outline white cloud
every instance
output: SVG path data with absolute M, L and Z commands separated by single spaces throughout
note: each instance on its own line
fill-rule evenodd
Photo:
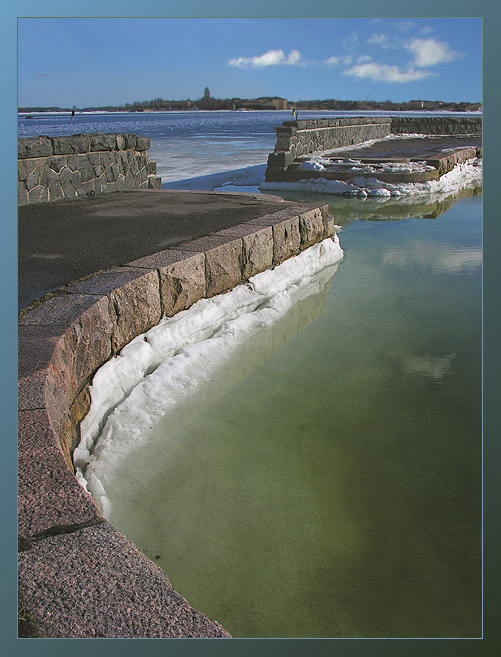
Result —
M 429 38 L 431 39 L 414 39 L 404 47 L 413 55 L 415 65 L 419 67 L 425 67 L 434 66 L 438 64 L 451 62 L 461 57 L 460 53 L 450 50 L 448 43 L 439 41 L 440 40 Z
M 387 45 L 389 40 L 387 36 L 382 33 L 378 33 L 380 34 L 373 34 L 369 39 L 368 37 L 367 42 L 376 45 L 385 46 Z
M 427 71 L 418 70 L 411 68 L 405 71 L 401 71 L 397 66 L 393 65 L 379 64 L 375 62 L 370 62 L 357 65 L 346 71 L 344 75 L 349 75 L 361 79 L 369 79 L 373 81 L 392 83 L 404 83 L 423 79 L 435 76 L 436 75 Z
M 282 50 L 270 50 L 262 55 L 251 57 L 241 57 L 232 59 L 228 62 L 230 66 L 244 68 L 262 68 L 270 66 L 283 65 L 299 65 L 301 57 L 300 53 L 296 50 L 291 51 L 287 58 Z
M 357 63 L 362 64 L 360 63 L 368 62 L 372 61 L 372 57 L 368 55 L 362 55 L 357 58 Z
M 333 56 L 329 58 L 324 62 L 329 66 L 348 65 L 352 64 L 352 58 L 349 56 L 337 57 L 339 56 Z

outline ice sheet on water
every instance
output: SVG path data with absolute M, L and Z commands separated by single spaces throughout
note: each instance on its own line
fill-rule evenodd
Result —
M 148 439 L 148 432 L 162 416 L 193 392 L 225 362 L 242 342 L 258 331 L 271 326 L 284 316 L 294 303 L 304 297 L 318 292 L 322 283 L 319 272 L 341 260 L 344 255 L 336 233 L 333 238 L 314 245 L 295 257 L 274 268 L 252 277 L 248 283 L 238 286 L 228 293 L 199 301 L 189 309 L 161 322 L 145 334 L 134 339 L 114 358 L 101 367 L 94 377 L 90 391 L 92 401 L 90 411 L 81 424 L 81 441 L 73 454 L 78 480 L 93 496 L 105 515 L 109 518 L 110 506 L 103 483 L 109 478 L 127 452 Z

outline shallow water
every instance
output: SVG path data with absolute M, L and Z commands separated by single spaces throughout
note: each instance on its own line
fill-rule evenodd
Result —
M 108 491 L 113 507 L 110 521 L 167 572 L 174 587 L 194 606 L 218 621 L 236 637 L 468 637 L 481 635 L 481 196 L 461 199 L 434 219 L 407 218 L 399 221 L 354 220 L 349 210 L 340 238 L 346 256 L 322 292 L 298 303 L 279 324 L 252 337 L 200 390 L 157 425 L 151 442 L 128 457 Z

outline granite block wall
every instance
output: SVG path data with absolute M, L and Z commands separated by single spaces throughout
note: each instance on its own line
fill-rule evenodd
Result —
M 136 260 L 69 285 L 21 315 L 18 324 L 19 367 L 18 371 L 19 451 L 18 504 L 19 549 L 19 606 L 20 636 L 45 638 L 230 637 L 225 628 L 195 609 L 173 589 L 167 575 L 106 521 L 97 506 L 74 476 L 72 453 L 79 440 L 79 426 L 90 407 L 89 385 L 96 370 L 135 337 L 156 325 L 162 316 L 173 316 L 202 298 L 218 294 L 304 250 L 313 243 L 334 235 L 334 221 L 327 205 L 291 204 L 281 210 Z

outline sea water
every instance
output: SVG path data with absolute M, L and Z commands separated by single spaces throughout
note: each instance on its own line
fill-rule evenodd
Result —
M 318 272 L 316 281 L 277 321 L 247 336 L 198 388 L 143 427 L 149 438 L 114 467 L 106 489 L 110 521 L 167 572 L 174 587 L 194 606 L 220 622 L 236 637 L 479 637 L 481 633 L 481 198 L 474 186 L 406 197 L 356 199 L 295 190 L 274 192 L 291 199 L 328 203 L 342 231 L 338 234 L 345 258 L 332 269 Z M 122 131 L 149 136 L 164 188 L 257 191 L 263 182 L 266 157 L 275 145 L 274 129 L 290 116 L 282 112 L 228 113 L 185 112 L 160 115 L 118 114 L 77 115 L 70 126 L 69 115 L 36 115 L 34 120 L 19 119 L 20 136 Z M 138 409 L 123 404 L 114 411 L 126 427 L 128 411 L 137 419 Z M 162 405 L 157 387 L 151 404 Z
M 147 440 L 121 460 L 119 456 L 120 433 L 114 433 L 116 464 L 110 463 L 105 495 L 110 502 L 109 520 L 167 572 L 174 587 L 195 607 L 219 621 L 236 637 L 478 637 L 481 633 L 481 196 L 460 199 L 436 219 L 351 220 L 338 235 L 345 254 L 336 271 L 313 293 L 292 306 L 282 319 L 249 337 L 192 393 L 171 407 L 166 386 L 165 413 L 150 414 L 141 410 L 160 404 L 158 386 L 151 401 L 142 392 L 140 405 L 117 407 L 124 445 L 129 439 L 127 412 L 133 425 L 142 419 Z

